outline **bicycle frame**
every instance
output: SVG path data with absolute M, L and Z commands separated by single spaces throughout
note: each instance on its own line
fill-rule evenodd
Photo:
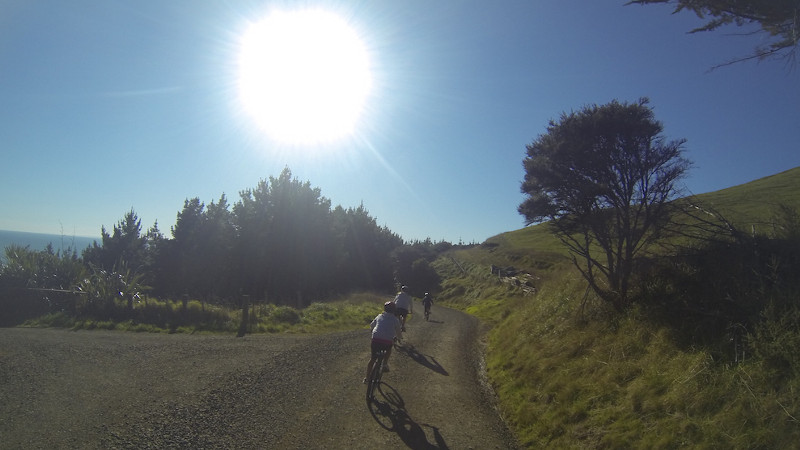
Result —
M 374 399 L 374 393 L 376 388 L 380 385 L 383 372 L 383 367 L 387 352 L 386 350 L 380 350 L 378 354 L 368 378 L 367 387 L 366 399 L 368 402 Z

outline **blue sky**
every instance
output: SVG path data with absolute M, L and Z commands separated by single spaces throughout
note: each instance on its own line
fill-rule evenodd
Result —
M 526 145 L 544 132 L 549 120 L 586 105 L 649 98 L 667 139 L 686 138 L 686 156 L 696 164 L 685 183 L 692 193 L 715 191 L 800 166 L 800 73 L 782 62 L 742 63 L 708 72 L 713 65 L 751 52 L 760 38 L 733 36 L 728 31 L 690 35 L 686 32 L 701 22 L 690 14 L 671 15 L 669 6 L 626 6 L 617 0 L 465 1 L 204 2 L 192 0 L 86 1 L 6 0 L 0 12 L 0 139 L 4 169 L 0 181 L 4 202 L 0 229 L 98 237 L 102 225 L 109 230 L 133 207 L 146 229 L 156 222 L 167 236 L 186 198 L 198 197 L 207 204 L 225 194 L 233 204 L 242 192 L 289 166 L 296 178 L 311 183 L 336 205 L 355 207 L 362 203 L 377 221 L 405 238 L 476 242 L 525 225 L 516 208 L 523 198 L 519 191 Z M 292 9 L 302 4 L 335 12 L 354 29 L 368 51 L 373 86 L 352 136 L 312 148 L 271 141 L 244 112 L 236 90 L 238 45 L 245 29 L 275 8 Z

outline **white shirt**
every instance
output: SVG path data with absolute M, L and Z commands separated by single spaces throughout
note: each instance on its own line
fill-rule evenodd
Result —
M 391 313 L 383 312 L 377 316 L 371 323 L 372 333 L 372 339 L 380 340 L 389 343 L 393 342 L 394 337 L 400 335 L 401 331 L 401 323 L 395 315 Z
M 408 294 L 404 292 L 399 292 L 394 300 L 394 302 L 398 308 L 403 308 L 410 312 L 413 310 L 413 304 L 412 297 Z

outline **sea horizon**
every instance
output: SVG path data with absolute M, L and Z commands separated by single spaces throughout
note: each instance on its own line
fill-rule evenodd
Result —
M 41 251 L 46 249 L 49 243 L 53 250 L 63 252 L 69 250 L 74 250 L 80 255 L 84 249 L 91 246 L 95 240 L 98 244 L 102 241 L 100 237 L 75 236 L 69 236 L 65 234 L 51 234 L 6 230 L 0 230 L 0 259 L 5 261 L 5 252 L 6 248 L 12 245 L 18 245 L 23 247 L 27 247 L 32 250 Z

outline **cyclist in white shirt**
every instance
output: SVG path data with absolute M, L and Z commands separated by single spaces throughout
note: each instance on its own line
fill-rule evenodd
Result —
M 394 300 L 396 307 L 396 314 L 400 317 L 401 323 L 402 331 L 406 331 L 405 326 L 407 316 L 409 313 L 413 314 L 413 302 L 412 298 L 408 293 L 408 288 L 404 285 L 403 285 L 400 292 L 397 295 Z
M 400 322 L 395 314 L 395 303 L 387 301 L 384 305 L 384 311 L 373 320 L 370 325 L 372 330 L 371 351 L 371 358 L 367 367 L 367 375 L 362 382 L 366 383 L 376 360 L 379 352 L 383 350 L 387 351 L 384 364 L 384 371 L 389 371 L 388 361 L 393 347 L 394 338 L 400 334 L 401 330 Z

